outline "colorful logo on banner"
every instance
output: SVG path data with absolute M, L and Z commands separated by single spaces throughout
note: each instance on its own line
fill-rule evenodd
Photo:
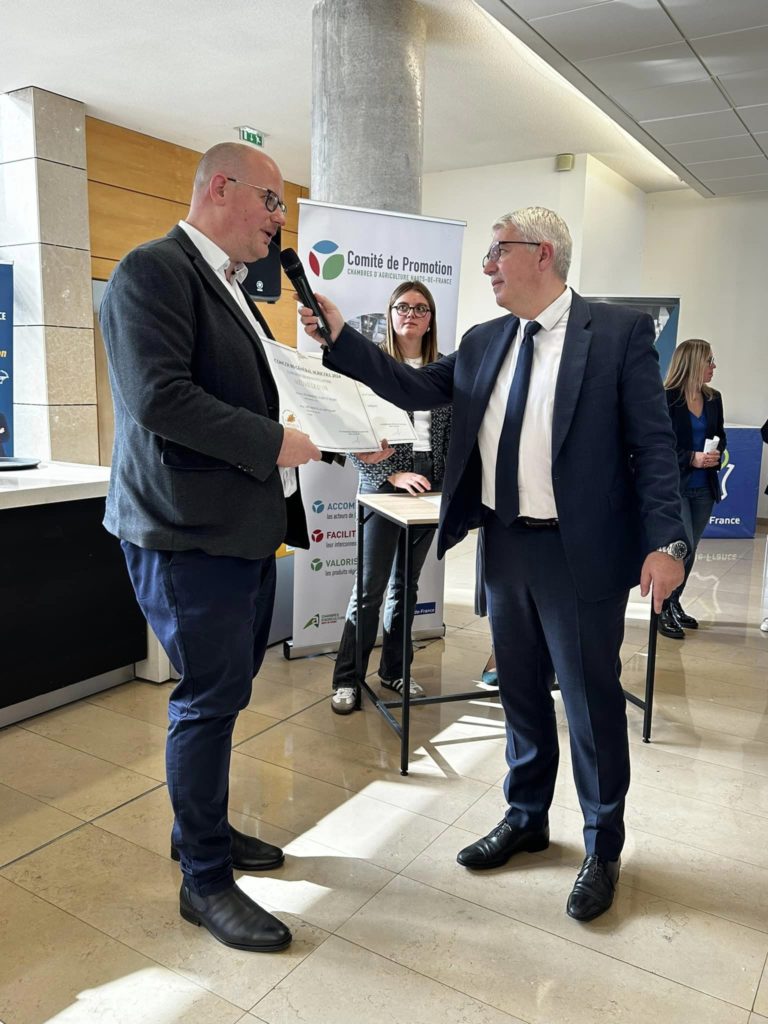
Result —
M 343 254 L 338 251 L 339 247 L 337 243 L 327 239 L 316 242 L 312 247 L 309 254 L 309 265 L 314 274 L 324 280 L 333 280 L 339 277 L 344 269 L 345 261 Z
M 14 455 L 13 426 L 13 265 L 0 263 L 0 456 L 6 457 Z
M 708 526 L 703 534 L 704 538 L 754 538 L 756 529 L 762 448 L 762 440 L 759 428 L 741 427 L 727 427 L 727 448 L 723 454 L 719 476 L 722 500 L 713 507 Z

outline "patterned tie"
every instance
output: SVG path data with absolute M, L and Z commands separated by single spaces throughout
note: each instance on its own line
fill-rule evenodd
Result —
M 495 508 L 497 515 L 507 527 L 519 516 L 518 468 L 520 439 L 533 361 L 534 337 L 542 325 L 533 319 L 526 324 L 510 390 L 497 452 Z

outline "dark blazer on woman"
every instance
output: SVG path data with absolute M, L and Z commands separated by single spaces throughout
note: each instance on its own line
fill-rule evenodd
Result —
M 676 446 L 680 475 L 681 494 L 685 491 L 689 479 L 694 469 L 691 463 L 693 452 L 693 438 L 689 412 L 684 394 L 676 389 L 667 389 L 665 393 L 676 440 Z M 726 446 L 726 435 L 724 425 L 722 399 L 720 393 L 713 389 L 712 396 L 704 401 L 704 411 L 706 418 L 707 438 L 719 437 L 718 449 L 721 454 Z M 718 469 L 714 467 L 706 470 L 708 484 L 715 502 L 719 502 L 721 498 L 718 474 Z

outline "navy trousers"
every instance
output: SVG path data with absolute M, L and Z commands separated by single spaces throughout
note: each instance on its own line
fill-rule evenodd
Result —
M 127 542 L 121 542 L 129 572 L 141 609 L 181 678 L 170 696 L 166 762 L 168 789 L 175 816 L 172 838 L 181 855 L 181 867 L 189 887 L 203 896 L 229 888 L 233 883 L 228 816 L 228 791 L 232 733 L 237 715 L 249 703 L 253 680 L 264 658 L 273 609 L 276 573 L 274 556 L 259 560 L 209 555 L 199 550 L 176 552 L 143 549 Z
M 557 528 L 526 527 L 516 522 L 507 527 L 491 512 L 485 522 L 485 560 L 486 588 L 502 706 L 506 720 L 508 774 L 503 788 L 507 802 L 506 820 L 514 827 L 535 828 L 545 825 L 555 786 L 559 754 L 555 712 L 550 690 L 556 674 L 568 721 L 574 778 L 584 818 L 585 852 L 610 860 L 618 859 L 624 840 L 623 810 L 630 774 L 625 700 L 620 683 L 620 653 L 628 591 L 594 604 L 582 601 L 577 594 Z

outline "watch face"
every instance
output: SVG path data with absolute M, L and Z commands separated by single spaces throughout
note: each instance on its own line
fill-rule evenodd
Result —
M 687 551 L 687 546 L 685 542 L 681 541 L 676 541 L 669 545 L 669 551 L 672 556 L 673 557 L 678 560 L 682 560 L 686 557 Z

